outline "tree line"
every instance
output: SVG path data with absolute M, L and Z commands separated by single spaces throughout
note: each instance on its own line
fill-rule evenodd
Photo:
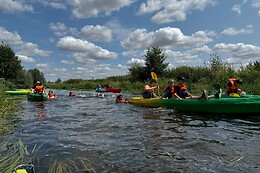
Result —
M 0 45 L 0 78 L 4 79 L 7 86 L 12 89 L 17 88 L 30 88 L 38 80 L 44 83 L 46 82 L 45 78 L 43 73 L 38 70 L 37 68 L 26 70 L 22 68 L 21 62 L 18 58 L 18 57 L 14 52 L 10 46 L 2 42 Z

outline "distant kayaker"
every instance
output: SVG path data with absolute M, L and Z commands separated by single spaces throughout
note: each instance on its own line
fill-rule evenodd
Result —
M 163 90 L 165 93 L 163 97 L 166 98 L 170 99 L 171 98 L 175 96 L 174 92 L 175 94 L 174 89 L 174 80 L 172 79 L 171 78 L 168 82 L 168 86 L 163 89 Z
M 227 84 L 226 90 L 226 94 L 229 95 L 232 93 L 236 93 L 236 94 L 240 95 L 241 91 L 239 84 L 242 84 L 242 80 L 240 79 L 233 78 L 229 78 Z
M 75 93 L 72 91 L 70 91 L 69 94 L 69 96 L 75 96 Z
M 175 91 L 174 96 L 178 99 L 188 99 L 186 98 L 193 99 L 199 99 L 203 98 L 207 100 L 208 98 L 208 94 L 206 90 L 203 90 L 203 92 L 201 96 L 194 96 L 188 92 L 188 91 L 185 84 L 183 83 L 187 81 L 186 80 L 184 77 L 181 76 L 177 78 L 177 85 L 174 86 L 174 93 Z
M 116 103 L 127 103 L 128 102 L 127 99 L 123 99 L 123 96 L 121 94 L 117 96 Z
M 157 88 L 158 90 L 158 87 L 155 79 L 153 78 L 150 79 L 150 84 L 146 85 L 144 85 L 144 86 L 141 92 L 142 92 L 143 98 L 147 99 L 150 98 L 158 98 L 158 96 L 154 93 L 154 89 L 155 89 Z

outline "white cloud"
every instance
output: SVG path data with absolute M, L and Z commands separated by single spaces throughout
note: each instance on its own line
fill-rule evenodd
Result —
M 160 29 L 153 32 L 147 32 L 146 29 L 138 29 L 129 35 L 129 38 L 128 38 L 120 43 L 124 46 L 124 47 L 129 49 L 140 48 L 145 48 L 145 49 L 152 46 L 157 46 L 161 48 L 167 48 L 180 47 L 184 48 L 200 46 L 207 43 L 212 41 L 212 37 L 215 36 L 215 32 L 202 31 L 198 31 L 190 36 L 187 36 L 183 34 L 179 28 L 173 28 L 167 27 L 165 28 L 160 28 Z
M 79 19 L 83 18 L 96 17 L 100 15 L 110 15 L 112 11 L 117 11 L 124 7 L 129 5 L 136 1 L 137 0 L 109 0 L 109 2 L 106 0 L 74 0 L 71 2 L 74 8 L 73 9 L 72 13 L 75 18 L 79 18 Z
M 127 62 L 127 66 L 128 64 L 129 66 L 133 64 L 140 64 L 141 66 L 145 66 L 145 60 L 133 58 Z
M 144 51 L 134 50 L 130 50 L 128 51 L 123 51 L 122 54 L 123 56 L 132 57 L 137 57 L 144 56 L 145 52 L 144 54 Z
M 10 14 L 14 13 L 25 12 L 33 12 L 34 10 L 32 6 L 30 5 L 25 3 L 25 1 L 21 0 L 0 0 L 0 10 L 4 13 Z
M 62 37 L 67 35 L 68 34 L 77 35 L 78 32 L 76 28 L 68 28 L 65 24 L 58 22 L 56 23 L 50 23 L 49 25 L 49 29 L 55 32 L 53 33 L 57 36 Z
M 80 34 L 83 38 L 90 41 L 101 42 L 108 42 L 112 41 L 112 31 L 108 28 L 105 26 L 95 25 L 97 26 L 90 25 L 86 25 L 88 26 L 85 26 L 81 29 Z
M 54 2 L 54 0 L 48 0 L 50 1 L 46 0 L 38 0 L 36 1 L 42 4 L 46 7 L 50 7 L 56 9 L 60 9 L 65 10 L 66 8 L 66 6 L 64 2 Z
M 202 53 L 207 54 L 211 54 L 212 52 L 212 51 L 208 46 L 204 45 L 204 46 L 196 48 L 190 50 L 190 52 L 198 53 L 199 54 L 204 54 Z
M 118 64 L 116 67 L 116 68 L 121 69 L 127 69 L 128 71 L 128 66 L 122 65 L 123 64 Z
M 203 63 L 203 60 L 196 55 L 191 54 L 189 51 L 186 51 L 182 52 L 178 51 L 166 50 L 165 52 L 165 56 L 168 58 L 166 59 L 169 63 L 170 61 L 169 67 L 171 68 L 176 67 L 181 65 L 192 66 L 197 66 L 202 63 Z
M 61 63 L 69 65 L 67 64 L 74 64 L 74 61 L 61 60 Z
M 57 47 L 61 49 L 62 50 L 73 51 L 77 52 L 73 54 L 73 57 L 79 62 L 89 62 L 90 59 L 95 60 L 114 59 L 118 58 L 117 57 L 117 53 L 113 52 L 109 52 L 109 51 L 93 44 L 85 40 L 76 39 L 72 37 L 63 37 L 65 38 L 61 38 L 57 44 Z
M 187 14 L 194 10 L 202 10 L 208 6 L 209 5 L 215 5 L 215 0 L 187 0 L 183 1 L 177 0 L 146 0 L 148 1 L 142 3 L 137 14 L 138 15 L 148 14 L 156 12 L 156 14 L 152 17 L 152 21 L 156 23 L 168 23 L 176 21 L 184 21 L 186 18 Z
M 67 72 L 67 69 L 65 68 L 54 68 L 55 71 L 60 72 Z
M 51 23 L 49 24 L 49 28 L 54 31 L 63 31 L 67 30 L 68 27 L 64 24 L 59 22 L 55 23 Z
M 232 7 L 231 11 L 233 11 L 237 13 L 237 14 L 241 14 L 241 5 L 240 4 L 236 4 Z
M 48 56 L 52 53 L 51 51 L 47 51 L 38 49 L 38 45 L 31 43 L 26 43 L 24 44 L 20 47 L 21 49 L 22 50 L 17 53 L 22 54 L 28 56 L 32 56 L 36 55 L 43 56 Z
M 41 71 L 46 71 L 47 70 L 49 65 L 47 64 L 49 63 L 44 63 L 40 64 L 36 64 L 35 67 L 39 69 Z
M 252 0 L 252 6 L 258 8 L 260 8 L 260 1 L 258 0 Z
M 6 42 L 4 43 L 15 45 L 21 45 L 23 42 L 19 34 L 16 32 L 13 33 L 6 30 L 5 28 L 1 27 L 0 26 L 0 31 L 1 41 Z
M 32 58 L 24 55 L 17 55 L 19 60 L 20 60 L 24 63 L 32 63 L 36 61 Z
M 233 27 L 228 28 L 221 32 L 221 34 L 232 36 L 240 34 L 250 34 L 254 32 L 253 26 L 251 25 L 247 25 L 245 28 L 241 29 L 231 28 Z
M 231 58 L 242 61 L 240 60 L 246 61 L 250 60 L 254 62 L 255 61 L 259 61 L 260 59 L 260 47 L 248 44 L 240 43 L 235 44 L 231 44 L 219 43 L 221 44 L 216 44 L 213 48 L 214 51 L 217 52 L 223 53 L 227 53 L 231 54 L 230 57 Z

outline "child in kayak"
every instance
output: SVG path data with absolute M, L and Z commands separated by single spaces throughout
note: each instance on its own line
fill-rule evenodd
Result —
M 170 79 L 168 82 L 168 86 L 163 89 L 163 90 L 165 93 L 163 97 L 164 98 L 168 98 L 169 99 L 175 96 L 174 92 L 175 94 L 174 89 L 174 80 Z
M 203 90 L 203 92 L 201 96 L 194 96 L 188 92 L 188 91 L 185 84 L 183 83 L 187 81 L 186 80 L 183 76 L 177 78 L 177 85 L 174 86 L 174 96 L 178 99 L 199 99 L 203 98 L 207 100 L 208 100 L 208 94 L 206 90 Z

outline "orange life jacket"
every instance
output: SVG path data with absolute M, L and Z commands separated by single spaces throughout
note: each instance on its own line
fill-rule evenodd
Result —
M 183 85 L 177 85 L 180 87 L 180 91 L 187 90 L 186 85 L 182 84 Z
M 43 92 L 43 85 L 36 85 L 35 91 L 37 92 L 35 93 L 42 94 Z
M 52 93 L 50 94 L 48 94 L 48 98 L 50 99 L 51 98 L 55 98 L 56 96 L 56 94 Z
M 228 81 L 229 82 L 233 85 L 231 86 L 229 86 L 229 90 L 237 90 L 239 87 L 240 86 L 236 84 L 236 80 L 238 79 L 234 78 L 229 78 Z
M 122 99 L 121 99 L 117 99 L 116 102 L 118 103 L 122 103 L 126 101 Z
M 173 97 L 174 95 L 174 87 L 172 87 L 170 91 L 172 95 Z M 168 87 L 169 89 L 169 86 L 165 87 L 164 86 L 163 90 L 165 93 Z

